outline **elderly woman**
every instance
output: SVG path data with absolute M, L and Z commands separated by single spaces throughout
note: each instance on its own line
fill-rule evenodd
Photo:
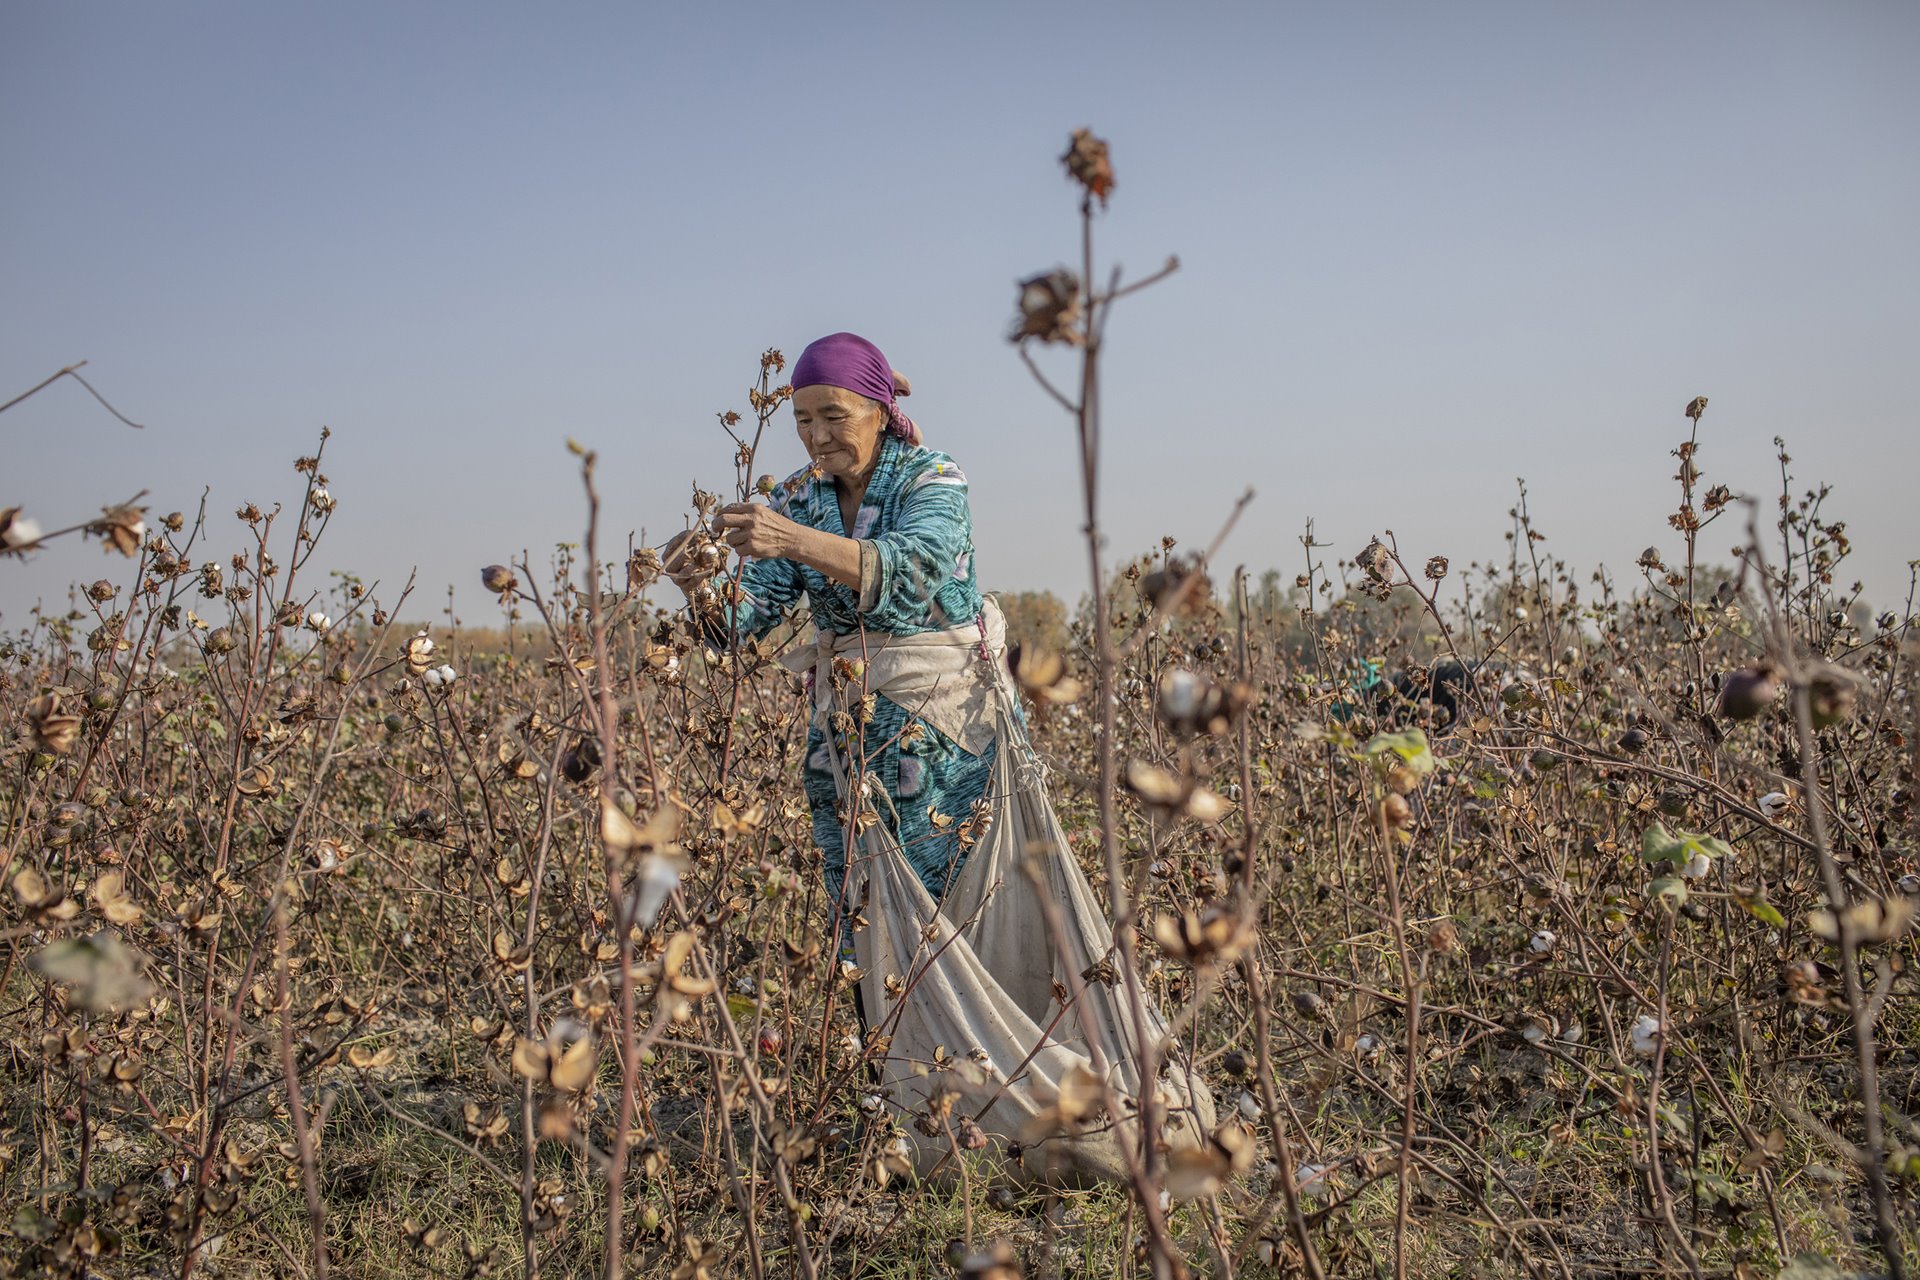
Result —
M 716 630 L 756 639 L 778 624 L 804 592 L 816 631 L 844 653 L 842 659 L 812 677 L 860 681 L 867 653 L 902 638 L 977 626 L 984 656 L 989 617 L 976 583 L 966 477 L 946 454 L 922 446 L 918 428 L 898 405 L 908 388 L 874 343 L 842 332 L 810 344 L 794 366 L 792 402 L 796 427 L 811 463 L 776 488 L 769 503 L 743 502 L 719 510 L 715 527 L 745 560 L 732 600 L 724 598 Z M 984 716 L 957 713 L 950 687 L 979 677 L 956 669 L 958 679 L 907 706 L 883 693 L 872 696 L 870 717 L 857 736 L 817 716 L 810 731 L 803 776 L 832 910 L 840 918 L 850 840 L 840 788 L 849 778 L 861 781 L 931 897 L 940 901 L 984 824 L 997 743 Z M 690 598 L 709 578 L 681 564 L 682 535 L 667 546 L 666 568 Z
M 1120 1144 L 1136 1140 L 1128 1122 L 1081 1131 L 1048 1107 L 1101 1065 L 1122 1095 L 1139 1096 L 1143 1064 L 1169 1036 L 1157 1007 L 1122 1015 L 1122 987 L 1083 978 L 1113 958 L 1112 927 L 1060 828 L 1004 666 L 1004 619 L 975 583 L 966 480 L 948 457 L 920 445 L 918 430 L 897 404 L 907 387 L 872 343 L 842 332 L 810 344 L 794 368 L 794 415 L 812 464 L 776 489 L 770 504 L 741 503 L 719 511 L 715 525 L 746 560 L 736 585 L 681 567 L 682 547 L 670 544 L 665 566 L 692 599 L 721 588 L 718 613 L 701 610 L 711 633 L 761 636 L 806 594 L 816 633 L 788 662 L 810 674 L 814 710 L 803 777 L 843 951 L 858 960 L 857 1007 L 864 1022 L 886 1028 L 877 1084 L 901 1117 L 951 1104 L 953 1055 L 964 1047 L 969 1077 L 982 1087 L 977 1121 L 1024 1177 L 1126 1179 Z M 1201 1143 L 1215 1121 L 1211 1095 L 1193 1072 L 1160 1072 L 1154 1093 L 1169 1103 L 1164 1136 L 1180 1146 Z M 922 1174 L 943 1166 L 952 1149 L 937 1129 L 905 1126 Z M 868 923 L 856 933 L 847 925 L 856 908 Z M 858 903 L 842 901 L 851 878 Z

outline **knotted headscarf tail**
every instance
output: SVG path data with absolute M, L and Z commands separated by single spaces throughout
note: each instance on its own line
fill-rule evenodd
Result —
M 794 366 L 793 389 L 824 384 L 850 391 L 880 403 L 886 409 L 889 432 L 912 444 L 921 444 L 922 435 L 916 423 L 899 407 L 898 399 L 911 393 L 907 380 L 894 371 L 881 351 L 871 342 L 847 331 L 826 336 L 808 344 Z

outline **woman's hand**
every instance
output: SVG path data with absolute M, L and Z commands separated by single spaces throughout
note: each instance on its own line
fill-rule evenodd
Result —
M 721 509 L 714 520 L 715 529 L 735 552 L 743 556 L 764 559 L 793 557 L 799 548 L 804 528 L 765 504 L 746 502 L 729 505 Z

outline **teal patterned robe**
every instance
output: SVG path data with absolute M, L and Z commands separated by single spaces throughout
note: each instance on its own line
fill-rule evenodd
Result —
M 980 617 L 982 600 L 976 583 L 966 477 L 946 454 L 901 440 L 887 433 L 852 529 L 844 528 L 835 482 L 802 469 L 774 491 L 772 506 L 800 524 L 872 544 L 863 590 L 834 582 L 810 566 L 788 559 L 749 560 L 741 571 L 741 597 L 732 607 L 734 626 L 741 637 L 764 635 L 805 595 L 815 628 L 845 635 L 861 629 L 903 635 L 951 627 Z M 858 746 L 847 735 L 837 746 L 849 766 L 861 751 L 892 805 L 876 805 L 929 893 L 938 901 L 966 856 L 961 833 L 989 788 L 997 742 L 978 757 L 884 695 L 875 695 L 875 712 Z M 822 852 L 831 913 L 840 917 L 848 841 L 823 731 L 810 730 L 803 774 L 816 843 Z

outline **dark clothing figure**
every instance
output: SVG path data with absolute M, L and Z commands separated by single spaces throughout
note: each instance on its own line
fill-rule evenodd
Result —
M 1436 736 L 1450 733 L 1459 720 L 1463 705 L 1473 703 L 1487 692 L 1475 682 L 1481 664 L 1461 662 L 1450 658 L 1437 661 L 1425 669 L 1418 668 L 1394 674 L 1389 682 L 1393 690 L 1377 706 L 1383 718 L 1419 726 Z

